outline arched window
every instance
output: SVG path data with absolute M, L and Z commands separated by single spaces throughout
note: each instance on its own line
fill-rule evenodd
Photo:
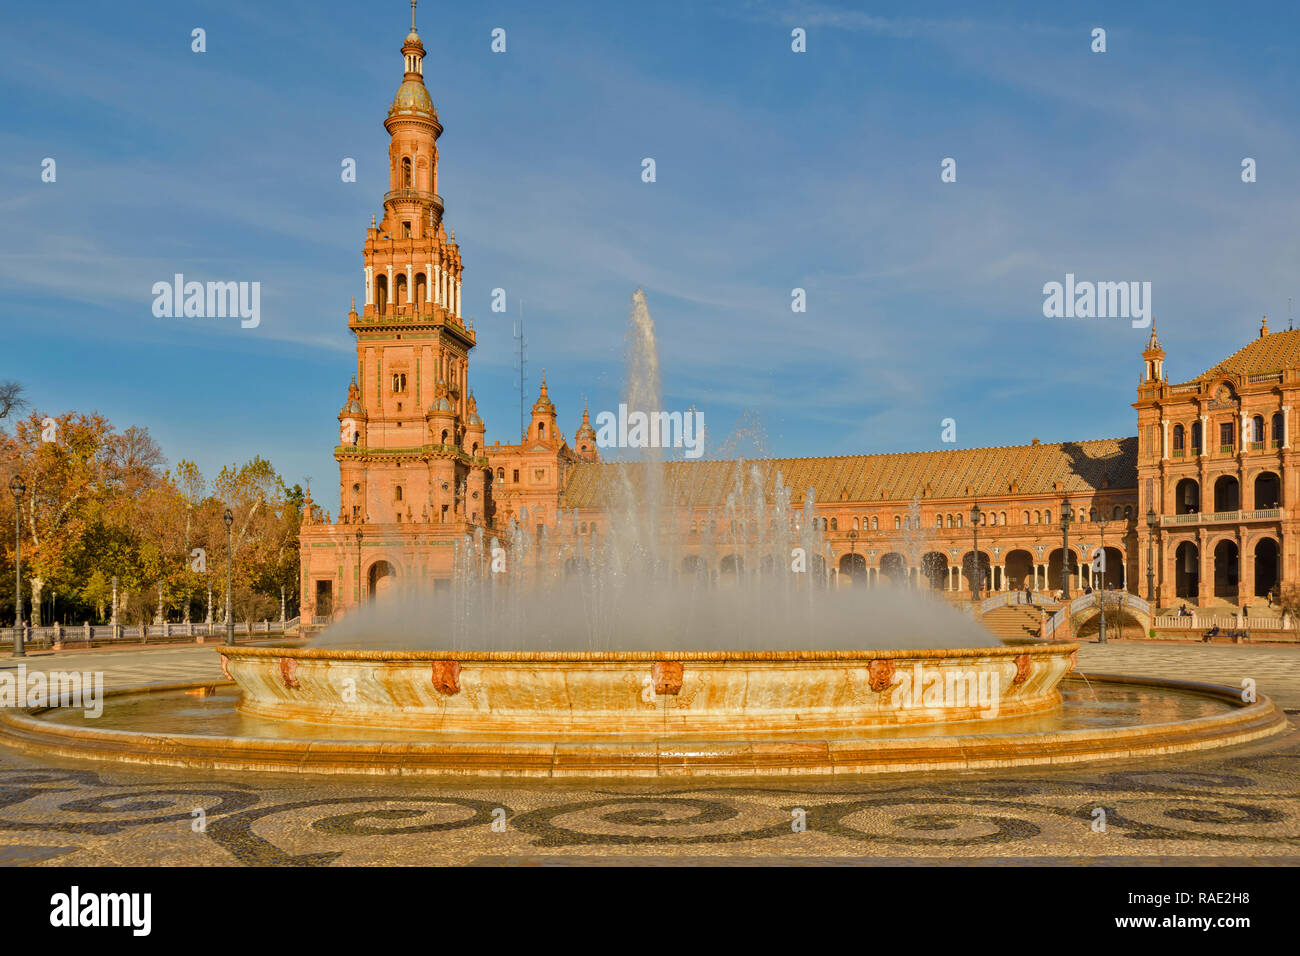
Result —
M 401 188 L 412 189 L 412 165 L 409 157 L 404 157 L 401 162 Z
M 946 518 L 946 526 L 950 529 L 954 527 L 954 519 L 952 514 L 948 514 Z
M 405 373 L 394 373 L 392 376 L 392 391 L 395 393 L 401 393 L 406 391 L 406 377 Z
M 1043 512 L 1044 518 L 1043 523 L 1048 524 L 1052 522 L 1050 509 Z
M 999 516 L 1000 520 L 1000 524 L 1004 526 L 1007 524 L 1007 516 L 1006 512 L 1001 512 Z
M 1251 443 L 1262 444 L 1264 440 L 1264 420 L 1262 415 L 1255 415 L 1251 422 Z
M 960 512 L 956 516 L 956 527 L 960 530 L 963 526 L 963 516 Z
M 898 516 L 894 516 L 894 530 L 901 530 L 901 518 Z
M 1033 517 L 1033 524 L 1042 524 L 1042 516 L 1041 511 L 1035 510 Z
M 878 517 L 872 515 L 871 520 L 871 530 L 878 530 Z
M 1022 513 L 1022 523 L 1026 525 L 1030 524 L 1030 514 L 1027 510 Z
M 1121 511 L 1120 506 L 1115 506 L 1113 509 L 1113 514 L 1112 516 L 1114 520 L 1120 520 Z
M 504 482 L 505 478 L 504 472 L 504 468 L 497 468 L 497 477 L 498 481 Z
M 387 314 L 388 295 L 387 275 L 381 275 L 376 278 L 376 303 L 377 309 L 380 314 Z
M 1126 521 L 1132 519 L 1132 506 L 1125 506 L 1123 512 L 1123 516 Z
M 1202 426 L 1200 422 L 1194 422 L 1191 431 L 1191 445 L 1194 453 L 1199 453 L 1203 446 Z
M 943 528 L 944 522 L 943 515 L 939 514 L 941 515 L 936 515 L 936 528 Z
M 539 438 L 545 438 L 545 423 L 543 422 L 538 424 L 538 434 Z
M 1097 512 L 1095 508 L 1090 508 L 1088 514 L 1088 521 L 1094 523 L 1097 521 Z
M 852 526 L 853 530 L 859 530 L 859 519 L 856 517 L 854 517 Z
M 838 523 L 837 518 L 830 518 L 830 530 L 834 531 L 838 531 Z
M 1185 430 L 1183 424 L 1175 424 L 1173 431 L 1173 449 L 1175 453 L 1183 452 L 1185 448 Z
M 403 501 L 403 490 L 401 485 L 396 485 L 394 491 L 394 501 L 399 502 Z
M 1284 422 L 1284 417 L 1282 413 L 1275 413 L 1272 417 L 1272 441 L 1273 447 L 1280 448 L 1283 440 Z

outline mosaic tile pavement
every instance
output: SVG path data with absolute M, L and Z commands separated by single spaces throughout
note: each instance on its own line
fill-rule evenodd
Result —
M 34 866 L 144 864 L 197 865 L 466 864 L 532 866 L 589 862 L 659 865 L 688 862 L 764 865 L 787 861 L 812 865 L 1001 863 L 1020 866 L 1076 860 L 1090 865 L 1271 863 L 1295 866 L 1300 859 L 1300 731 L 1270 741 L 1228 751 L 1136 763 L 932 776 L 742 783 L 480 783 L 199 773 L 174 770 L 130 770 L 85 763 L 55 765 L 0 750 L 0 864 Z M 1300 652 L 1291 647 L 1114 644 L 1082 648 L 1081 665 L 1096 672 L 1145 673 L 1234 684 L 1249 676 L 1294 716 L 1300 711 Z M 211 647 L 70 655 L 27 659 L 28 666 L 104 669 L 108 685 L 212 676 L 216 666 Z

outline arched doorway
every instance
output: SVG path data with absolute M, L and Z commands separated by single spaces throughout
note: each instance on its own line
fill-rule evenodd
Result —
M 693 579 L 695 583 L 702 584 L 707 583 L 709 575 L 706 562 L 701 556 L 693 554 L 685 557 L 682 561 L 681 571 L 684 576 Z
M 720 569 L 721 581 L 725 583 L 736 583 L 743 573 L 743 558 L 736 554 L 730 554 L 723 557 L 720 563 Z
M 839 563 L 839 572 L 842 579 L 847 579 L 852 586 L 858 587 L 866 585 L 867 569 L 867 563 L 864 555 L 855 552 L 851 552 L 842 556 Z
M 1253 506 L 1255 510 L 1271 509 L 1279 507 L 1281 502 L 1281 489 L 1280 480 L 1277 474 L 1270 472 L 1264 472 L 1255 477 L 1254 488 Z
M 943 552 L 931 551 L 923 555 L 921 559 L 922 574 L 928 583 L 931 590 L 944 590 L 947 586 L 948 576 L 948 558 Z
M 907 573 L 905 560 L 902 554 L 891 552 L 882 556 L 879 566 L 881 575 L 891 583 L 897 585 L 901 585 L 905 582 Z
M 1279 583 L 1279 545 L 1273 538 L 1264 538 L 1256 543 L 1254 549 L 1254 596 L 1265 597 Z
M 387 560 L 378 560 L 370 566 L 367 577 L 369 600 L 373 601 L 384 600 L 392 595 L 396 579 L 396 570 Z
M 1199 548 L 1194 542 L 1185 541 L 1177 546 L 1174 558 L 1175 594 L 1177 598 L 1196 599 L 1199 593 Z
M 1177 483 L 1174 494 L 1174 510 L 1176 514 L 1191 514 L 1200 512 L 1200 489 L 1198 481 L 1192 478 L 1184 478 Z
M 980 552 L 978 560 L 978 584 L 981 595 L 987 595 L 992 581 L 990 557 L 984 552 Z M 976 560 L 973 552 L 966 552 L 962 558 L 962 572 L 966 580 L 968 589 L 973 591 L 976 580 Z
M 1029 552 L 1022 549 L 1017 549 L 1008 553 L 1006 560 L 1006 572 L 1010 590 L 1021 590 L 1033 584 L 1033 557 Z
M 1106 588 L 1121 589 L 1124 583 L 1124 570 L 1123 565 L 1124 557 L 1121 549 L 1108 545 L 1105 549 L 1105 565 L 1104 582 L 1101 574 L 1096 575 L 1096 580 L 1093 584 L 1094 588 L 1103 583 Z
M 1064 553 L 1061 548 L 1057 548 L 1049 554 L 1046 589 L 1054 592 L 1062 587 L 1062 568 Z M 1072 548 L 1068 556 L 1068 572 L 1071 590 L 1077 587 L 1077 581 L 1078 560 Z
M 1237 589 L 1239 578 L 1239 549 L 1235 541 L 1223 540 L 1216 545 L 1213 552 L 1214 560 L 1214 596 L 1234 601 L 1237 597 Z
M 1214 512 L 1230 512 L 1240 510 L 1240 490 L 1238 480 L 1233 476 L 1226 475 L 1218 477 L 1214 485 Z

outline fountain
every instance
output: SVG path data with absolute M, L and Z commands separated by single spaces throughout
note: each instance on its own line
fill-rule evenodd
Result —
M 526 511 L 497 534 L 481 528 L 457 546 L 454 587 L 444 592 L 407 591 L 351 614 L 307 646 L 219 647 L 224 682 L 110 695 L 105 721 L 95 724 L 58 712 L 3 715 L 0 733 L 10 743 L 68 755 L 247 770 L 550 776 L 884 772 L 1067 762 L 1197 749 L 1257 739 L 1285 728 L 1285 719 L 1266 697 L 1245 706 L 1230 688 L 1072 675 L 1078 644 L 1000 643 L 968 615 L 912 587 L 833 587 L 830 554 L 811 488 L 801 493 L 767 462 L 673 463 L 653 447 L 638 458 L 605 464 L 601 534 L 591 535 L 577 512 L 563 512 L 537 534 Z M 632 412 L 662 409 L 654 323 L 638 289 L 629 321 L 625 401 Z M 909 566 L 919 566 L 925 543 L 917 502 L 912 503 L 907 542 Z M 717 481 L 728 489 L 720 507 L 705 513 L 698 499 L 718 500 Z

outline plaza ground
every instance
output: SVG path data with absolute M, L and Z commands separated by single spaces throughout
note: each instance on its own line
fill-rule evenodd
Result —
M 1065 861 L 1119 865 L 1170 864 L 1300 864 L 1300 731 L 1290 733 L 1247 747 L 1156 760 L 965 774 L 823 780 L 600 782 L 474 782 L 208 773 L 166 769 L 130 769 L 88 762 L 52 763 L 0 749 L 0 863 L 11 865 L 422 865 L 706 862 L 841 864 L 1047 864 Z M 1300 713 L 1300 647 L 1114 641 L 1080 648 L 1080 668 L 1095 673 L 1131 673 L 1238 685 L 1249 677 L 1293 718 Z M 220 677 L 216 648 L 188 646 L 31 655 L 27 668 L 104 671 L 106 687 Z M 1093 830 L 1098 808 L 1105 812 L 1105 833 Z

